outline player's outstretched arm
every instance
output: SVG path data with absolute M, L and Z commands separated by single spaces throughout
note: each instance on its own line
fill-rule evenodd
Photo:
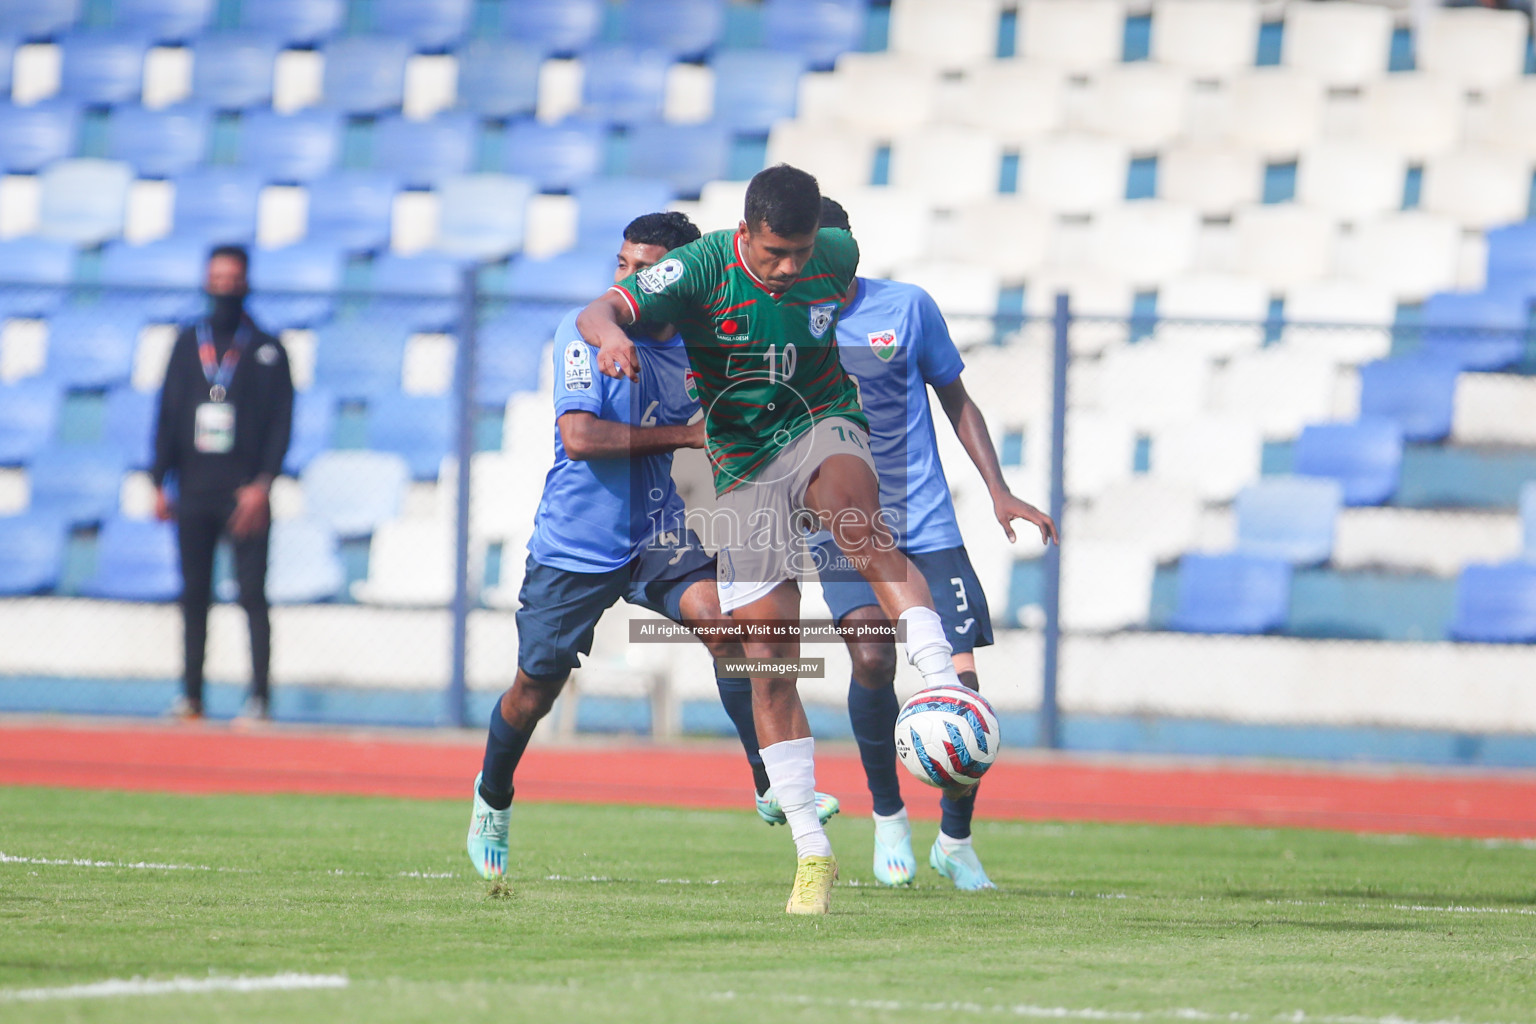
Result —
M 638 380 L 639 363 L 633 342 L 623 330 L 623 326 L 633 322 L 634 312 L 626 299 L 617 291 L 610 289 L 583 309 L 576 319 L 577 330 L 586 341 L 598 348 L 598 369 L 607 376 L 615 378 L 623 376 L 632 381 Z
M 959 377 L 950 383 L 935 389 L 944 410 L 962 444 L 984 480 L 994 503 L 994 512 L 1010 542 L 1015 542 L 1016 536 L 1011 524 L 1014 519 L 1022 519 L 1035 525 L 1040 530 L 1042 543 L 1060 542 L 1056 525 L 1049 515 L 1014 495 L 1007 485 L 984 419 L 979 409 L 966 390 Z
M 557 421 L 563 447 L 568 458 L 579 461 L 613 458 L 634 457 L 668 453 L 680 448 L 703 448 L 705 443 L 705 433 L 702 419 L 693 425 L 637 426 L 605 419 L 584 411 L 570 411 L 560 415 Z

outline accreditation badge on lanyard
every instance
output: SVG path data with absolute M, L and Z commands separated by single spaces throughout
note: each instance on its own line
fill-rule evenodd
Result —
M 241 322 L 221 362 L 217 359 L 209 325 L 205 318 L 197 327 L 199 357 L 205 377 L 209 385 L 209 400 L 196 406 L 194 424 L 194 449 L 203 454 L 227 454 L 233 450 L 235 437 L 235 406 L 228 399 L 230 384 L 244 348 L 251 338 L 248 321 Z

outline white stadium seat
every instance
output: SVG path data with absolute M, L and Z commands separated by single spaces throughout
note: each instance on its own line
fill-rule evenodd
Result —
M 1272 346 L 1234 357 L 1217 376 L 1214 384 L 1212 408 L 1219 413 L 1253 422 L 1267 439 L 1291 440 L 1308 424 L 1329 419 L 1337 375 L 1334 362 L 1319 353 L 1294 350 L 1284 346 Z
M 1256 54 L 1261 10 L 1256 4 L 1223 0 L 1156 0 L 1153 5 L 1152 59 L 1163 64 L 1188 70 L 1202 76 L 1221 76 L 1252 65 Z
M 1346 221 L 1354 221 L 1401 208 L 1407 165 L 1401 157 L 1385 147 L 1344 140 L 1322 141 L 1305 151 L 1299 160 L 1296 187 L 1296 200 Z
M 807 170 L 814 174 L 825 193 L 835 195 L 840 190 L 867 186 L 870 182 L 876 145 L 870 136 L 836 125 L 813 124 L 799 120 L 783 120 L 774 125 L 769 134 L 767 164 L 787 163 Z M 710 188 L 721 183 L 711 182 L 705 188 L 706 196 Z
M 1416 72 L 1406 72 L 1383 77 L 1365 87 L 1364 104 L 1363 139 L 1390 149 L 1411 160 L 1419 160 L 1447 151 L 1455 146 L 1462 133 L 1463 99 L 1459 85 L 1450 78 Z
M 1124 319 L 1133 311 L 1134 290 L 1128 283 L 1112 278 L 1095 268 L 1078 266 L 1045 266 L 1027 280 L 1025 297 L 1026 313 L 1033 318 L 1047 318 L 1032 322 L 1026 333 L 1049 341 L 1052 329 L 1048 319 L 1053 316 L 1057 293 L 1067 293 L 1073 316 L 1091 318 L 1073 322 L 1069 337 L 1071 352 L 1076 356 L 1097 354 L 1108 346 L 1124 343 L 1129 333 Z M 1095 321 L 1093 317 L 1116 318 Z
M 1516 153 L 1529 159 L 1536 159 L 1536 77 L 1523 76 L 1520 80 L 1504 84 L 1497 89 L 1488 101 L 1487 115 L 1472 133 L 1476 141 L 1491 149 L 1500 149 Z
M 1083 512 L 1072 520 L 1074 541 L 1094 542 L 1103 541 L 1133 544 L 1149 553 L 1158 561 L 1169 561 L 1196 545 L 1199 533 L 1202 497 L 1189 483 L 1141 474 L 1112 485 L 1094 499 Z
M 937 61 L 945 67 L 966 68 L 976 61 L 993 57 L 997 51 L 997 38 L 1002 5 L 1001 0 L 902 0 L 891 7 L 889 30 L 889 47 L 891 51 Z
M 1253 419 L 1238 415 L 1207 415 L 1168 424 L 1154 433 L 1149 455 L 1149 470 L 1157 479 L 1190 485 L 1205 501 L 1230 502 L 1241 489 L 1261 474 L 1263 435 Z
M 1145 62 L 1109 66 L 1093 76 L 1084 105 L 1082 125 L 1087 131 L 1116 139 L 1136 151 L 1157 149 L 1179 137 L 1184 130 L 1189 110 L 1190 79 L 1183 70 Z
M 997 196 L 964 204 L 934 225 L 934 252 L 940 259 L 982 261 L 1005 281 L 1016 282 L 1025 279 L 1045 263 L 1054 219 L 1040 208 L 1015 196 Z
M 997 194 L 1003 148 L 992 134 L 973 128 L 937 126 L 915 129 L 895 138 L 891 148 L 890 185 L 920 194 L 932 207 L 945 208 Z
M 705 184 L 697 204 L 695 223 L 703 231 L 734 229 L 744 216 L 744 201 L 747 182 L 725 181 L 712 181 Z M 819 184 L 823 180 L 819 170 L 811 170 L 817 176 Z M 823 184 L 823 190 L 831 190 L 834 186 Z M 792 161 L 786 161 L 798 166 L 806 166 Z
M 1171 280 L 1159 290 L 1157 311 L 1160 318 L 1221 321 L 1228 323 L 1181 323 L 1160 319 L 1155 335 L 1158 342 L 1212 356 L 1223 356 L 1258 347 L 1264 336 L 1263 322 L 1267 316 L 1270 297 L 1269 289 L 1261 282 L 1232 275 L 1203 274 L 1179 277 Z
M 1340 269 L 1347 275 L 1387 288 L 1401 301 L 1421 301 L 1433 292 L 1455 288 L 1457 281 L 1457 252 L 1461 232 L 1455 222 L 1445 217 L 1418 211 L 1406 211 L 1384 216 L 1363 224 L 1357 229 L 1350 257 Z
M 952 108 L 944 110 L 946 120 L 988 130 L 1008 145 L 1021 146 L 1057 130 L 1062 120 L 1062 78 L 1049 68 L 1036 67 L 1016 60 L 993 60 L 979 63 L 970 68 L 954 91 Z
M 1417 66 L 1428 72 L 1445 74 L 1469 89 L 1486 90 L 1519 77 L 1523 72 L 1529 23 L 1525 14 L 1512 10 L 1494 10 L 1477 7 L 1455 8 L 1432 8 L 1424 12 L 1416 32 L 1415 57 Z
M 1030 0 L 1019 9 L 1019 54 L 1028 63 L 1059 67 L 1071 71 L 1088 71 L 1118 62 L 1122 56 L 1125 8 L 1121 0 Z
M 454 591 L 454 533 L 450 523 L 439 520 L 398 519 L 383 523 L 375 532 L 370 545 L 368 578 L 353 584 L 352 591 L 357 600 L 366 604 L 424 607 L 446 606 L 452 599 Z
M 1390 350 L 1391 334 L 1387 327 L 1395 318 L 1396 302 L 1392 293 L 1382 285 L 1340 278 L 1329 279 L 1301 285 L 1286 294 L 1284 311 L 1287 324 L 1282 333 L 1284 345 L 1322 352 L 1342 364 L 1355 365 L 1386 356 Z
M 1232 142 L 1250 148 L 1266 157 L 1279 158 L 1294 156 L 1309 147 L 1319 135 L 1324 97 L 1323 85 L 1313 76 L 1287 68 L 1259 67 L 1234 77 L 1230 85 L 1231 97 L 1227 135 Z
M 931 231 L 932 213 L 919 195 L 892 187 L 866 187 L 830 193 L 846 210 L 860 249 L 860 272 L 866 276 L 888 276 L 896 266 L 927 258 Z
M 1071 631 L 1110 631 L 1145 623 L 1148 614 L 1155 563 L 1152 552 L 1143 545 L 1119 542 L 1084 540 L 1067 545 L 1062 555 L 1061 625 Z
M 849 52 L 839 57 L 834 72 L 828 77 L 809 75 L 802 77 L 799 108 L 801 118 L 813 123 L 840 124 L 871 135 L 894 134 L 927 124 L 932 120 L 939 86 L 938 72 L 935 65 L 898 54 Z
M 1209 360 L 1201 353 L 1152 341 L 1112 348 L 1102 358 L 1099 384 L 1098 407 L 1124 420 L 1137 430 L 1148 431 L 1194 416 L 1205 406 L 1211 374 Z
M 1118 141 L 1083 135 L 1064 135 L 1041 140 L 1028 148 L 1024 155 L 1022 168 L 1023 194 L 1032 201 L 1054 212 L 1074 214 L 1088 213 L 1118 204 L 1123 200 L 1129 161 L 1128 149 Z
M 1095 217 L 1092 228 L 1091 250 L 1094 264 L 1113 276 L 1136 286 L 1153 286 L 1186 272 L 1193 263 L 1200 226 L 1199 216 L 1193 208 L 1155 200 L 1116 204 Z
M 961 346 L 986 342 L 992 339 L 995 329 L 992 319 L 997 312 L 999 285 L 998 276 L 988 268 L 972 263 L 938 262 L 923 262 L 904 266 L 894 275 L 894 279 L 921 286 L 934 298 L 948 322 L 951 336 Z
M 1334 260 L 1335 227 L 1331 219 L 1322 212 L 1294 204 L 1245 206 L 1233 215 L 1233 229 L 1238 248 L 1236 269 L 1278 291 L 1327 276 L 1331 271 Z
M 1380 5 L 1334 0 L 1330 2 L 1296 2 L 1286 6 L 1281 58 L 1285 65 L 1314 75 L 1329 86 L 1348 87 L 1360 86 L 1386 74 L 1393 27 L 1393 15 Z
M 1124 419 L 1110 412 L 1098 412 L 1069 408 L 1066 427 L 1065 446 L 1065 483 L 1068 496 L 1074 499 L 1089 498 L 1100 493 L 1112 484 L 1131 476 L 1136 440 L 1135 430 Z
M 1536 446 L 1536 377 L 1506 373 L 1480 373 L 1462 372 L 1457 376 L 1452 436 L 1457 442 L 1465 444 L 1494 444 Z
M 1423 209 L 1452 218 L 1464 227 L 1486 229 L 1526 218 L 1531 192 L 1531 161 L 1514 153 L 1463 148 L 1434 158 L 1425 164 L 1423 179 Z
M 1185 144 L 1172 146 L 1161 154 L 1158 165 L 1158 194 L 1163 199 L 1192 206 L 1206 215 L 1229 215 L 1238 207 L 1259 202 L 1262 193 L 1263 167 L 1261 159 L 1249 150 L 1210 144 Z

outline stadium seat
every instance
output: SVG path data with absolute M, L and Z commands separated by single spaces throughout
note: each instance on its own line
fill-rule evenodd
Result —
M 330 391 L 340 401 L 369 401 L 381 395 L 398 392 L 400 388 L 404 349 L 410 329 L 395 318 L 354 315 L 335 318 L 317 330 L 314 386 Z
M 1430 159 L 1424 166 L 1422 204 L 1425 210 L 1451 218 L 1464 228 L 1485 229 L 1524 219 L 1530 202 L 1532 178 L 1530 161 L 1518 153 L 1463 148 Z
M 416 331 L 441 331 L 451 328 L 461 316 L 466 261 L 439 253 L 418 253 L 408 256 L 385 252 L 374 261 L 368 289 L 375 295 L 370 309 L 378 314 L 388 310 L 392 316 Z
M 619 46 L 605 46 L 588 50 L 583 56 L 582 110 L 584 115 L 607 124 L 628 127 L 658 119 L 662 116 L 669 60 L 663 52 Z
M 1433 295 L 1423 304 L 1421 316 L 1423 350 L 1452 362 L 1464 370 L 1497 370 L 1517 362 L 1523 356 L 1528 322 L 1528 300 L 1520 293 L 1479 292 L 1475 293 L 1444 292 Z
M 1206 414 L 1197 418 L 1185 418 L 1168 424 L 1155 432 L 1149 455 L 1149 473 L 1161 479 L 1189 484 L 1208 502 L 1229 502 L 1244 487 L 1258 478 L 1261 470 L 1262 434 L 1252 422 L 1242 417 Z
M 31 489 L 30 512 L 51 517 L 72 525 L 99 523 L 113 516 L 117 509 L 123 473 L 121 454 L 110 446 L 68 445 L 51 445 L 38 452 L 28 466 Z
M 1228 3 L 1223 0 L 1157 0 L 1153 7 L 1152 59 L 1160 64 L 1193 72 L 1202 77 L 1221 77 L 1253 64 L 1257 48 L 1260 14 L 1258 6 L 1245 3 Z
M 927 260 L 904 265 L 893 275 L 897 280 L 917 285 L 927 291 L 944 311 L 953 340 L 961 347 L 994 340 L 998 332 L 993 319 L 998 311 L 1000 284 L 998 277 L 986 267 L 974 263 Z
M 442 459 L 452 450 L 456 421 L 452 396 L 445 395 L 409 395 L 385 393 L 370 402 L 368 420 L 368 446 L 370 450 L 396 453 L 406 460 L 413 478 L 420 480 L 436 479 Z
M 440 113 L 430 120 L 411 120 L 397 115 L 381 119 L 374 128 L 372 167 L 377 170 L 394 175 L 406 188 L 435 188 L 447 178 L 468 173 L 474 161 L 478 123 L 471 114 Z
M 867 276 L 889 276 L 897 267 L 924 259 L 928 254 L 934 212 L 917 195 L 891 187 L 867 187 L 840 191 L 834 195 L 848 213 L 860 246 L 860 270 Z
M 63 301 L 66 286 L 73 281 L 76 251 L 75 246 L 64 240 L 33 237 L 23 237 L 0 240 L 0 279 L 12 285 L 0 291 L 0 316 L 6 317 L 47 315 Z
M 578 206 L 578 245 L 599 247 L 606 244 L 616 247 L 625 227 L 635 218 L 643 214 L 666 210 L 675 195 L 669 182 L 647 178 L 595 178 L 577 187 L 574 191 Z
M 1417 72 L 1386 75 L 1364 86 L 1363 140 L 1385 147 L 1410 160 L 1419 161 L 1450 151 L 1461 137 L 1464 103 L 1461 89 L 1453 79 Z
M 1286 318 L 1291 324 L 1352 325 L 1379 327 L 1391 323 L 1395 313 L 1396 304 L 1390 292 L 1379 286 L 1337 277 L 1298 285 L 1287 293 L 1285 301 Z
M 124 107 L 114 110 L 108 123 L 106 150 L 108 158 L 127 162 L 141 178 L 168 178 L 183 173 L 203 161 L 208 144 L 210 117 L 202 107 L 178 106 L 152 111 L 141 107 Z
M 62 401 L 61 391 L 57 383 L 47 379 L 25 379 L 12 383 L 0 385 L 0 466 L 22 465 L 51 441 L 57 428 Z
M 146 45 L 144 41 L 118 32 L 84 31 L 67 36 L 60 42 L 61 58 L 59 94 L 61 98 L 86 105 L 107 105 L 137 101 L 142 85 Z
M 1262 324 L 1268 313 L 1270 294 L 1265 286 L 1254 280 L 1229 275 L 1193 274 L 1172 278 L 1158 289 L 1158 322 L 1154 336 L 1160 342 L 1218 357 L 1256 348 L 1263 343 L 1264 331 Z
M 1020 41 L 1019 52 L 1026 62 L 1059 67 L 1067 71 L 1081 72 L 1094 71 L 1120 61 L 1123 49 L 1124 25 L 1124 4 L 1119 0 L 1033 0 L 1019 12 L 1018 34 Z
M 346 0 L 261 0 L 255 3 L 241 3 L 239 7 L 242 29 L 271 36 L 290 46 L 310 46 L 320 43 L 338 31 L 344 23 Z
M 1161 152 L 1158 161 L 1158 194 L 1161 199 L 1193 207 L 1205 215 L 1230 216 L 1239 208 L 1260 203 L 1263 171 L 1260 158 L 1245 149 L 1197 144 L 1176 144 Z
M 1521 487 L 1519 502 L 1519 511 L 1522 527 L 1522 556 L 1529 561 L 1536 561 L 1536 481 L 1529 481 Z
M 173 211 L 174 230 L 177 235 L 204 240 L 213 244 L 228 242 L 250 242 L 255 238 L 259 197 L 262 186 L 261 176 L 256 172 L 239 168 L 203 166 L 176 177 Z
M 1213 408 L 1218 412 L 1246 419 L 1258 427 L 1266 438 L 1275 440 L 1294 438 L 1307 423 L 1329 419 L 1337 374 L 1336 362 L 1328 356 L 1314 351 L 1288 348 L 1282 345 L 1234 355 L 1215 381 Z
M 1170 560 L 1199 545 L 1202 496 L 1189 483 L 1140 474 L 1109 486 L 1075 517 L 1073 524 L 1074 539 L 1135 545 L 1160 563 Z
M 627 173 L 635 177 L 665 179 L 679 195 L 697 196 L 707 182 L 726 177 L 730 168 L 731 138 L 729 130 L 714 124 L 677 124 L 656 123 L 636 126 L 629 133 L 626 164 Z
M 958 126 L 932 126 L 906 132 L 892 141 L 889 179 L 892 186 L 906 189 L 922 196 L 932 206 L 946 208 L 954 204 L 978 200 L 997 195 L 1003 152 L 1001 143 L 990 132 Z
M 330 448 L 336 416 L 336 396 L 327 389 L 312 387 L 295 395 L 291 440 L 284 462 L 284 472 L 297 477 L 317 455 Z
M 1502 291 L 1524 291 L 1529 295 L 1536 295 L 1536 222 L 1524 222 L 1495 229 L 1485 234 L 1488 250 L 1486 273 L 1488 289 Z
M 473 9 L 473 0 L 374 0 L 373 29 L 384 35 L 406 38 L 417 50 L 438 50 L 451 47 L 461 39 L 468 29 Z
M 710 63 L 715 73 L 713 115 L 716 122 L 740 133 L 767 133 L 777 121 L 794 117 L 799 80 L 806 67 L 804 59 L 798 54 L 766 50 L 727 50 L 717 54 Z
M 1216 555 L 1190 554 L 1180 559 L 1178 570 L 1177 605 L 1169 624 L 1173 630 L 1198 633 L 1259 634 L 1275 631 L 1283 627 L 1289 614 L 1291 566 L 1281 559 L 1237 553 Z
M 479 324 L 475 368 L 475 402 L 482 406 L 503 407 L 516 392 L 529 392 L 538 389 L 544 348 L 550 341 L 559 322 L 569 309 L 568 304 L 512 303 L 505 309 Z
M 301 477 L 306 515 L 325 524 L 343 539 L 366 536 L 381 524 L 398 516 L 410 478 L 408 465 L 400 456 L 384 452 L 331 450 L 319 453 L 305 468 Z
M 880 137 L 920 128 L 934 122 L 941 83 L 938 65 L 893 54 L 853 52 L 840 57 L 833 75 L 802 76 L 798 97 L 799 119 L 822 125 L 839 125 L 867 136 Z
M 1199 350 L 1175 348 L 1153 342 L 1115 348 L 1106 353 L 1101 362 L 1099 406 L 1140 429 L 1149 430 L 1177 422 L 1203 407 L 1210 379 L 1210 363 Z
M 410 55 L 410 46 L 404 39 L 382 36 L 341 38 L 326 47 L 322 94 L 325 107 L 353 114 L 373 114 L 399 108 L 403 102 L 406 63 Z
M 73 25 L 80 17 L 83 0 L 0 0 L 0 23 L 6 26 L 8 33 L 24 39 L 51 37 L 60 31 Z
M 1336 523 L 1343 503 L 1343 489 L 1338 480 L 1303 476 L 1278 476 L 1264 478 L 1244 488 L 1235 500 L 1237 548 L 1240 553 L 1265 558 L 1281 559 L 1296 565 L 1312 565 L 1326 562 L 1331 554 Z
M 47 166 L 70 155 L 74 150 L 79 118 L 78 108 L 73 104 L 60 101 L 45 101 L 25 108 L 0 103 L 0 169 L 8 173 L 35 173 Z
M 1351 141 L 1323 141 L 1307 149 L 1300 157 L 1296 185 L 1296 198 L 1301 203 L 1330 214 L 1340 220 L 1353 222 L 1401 208 L 1403 188 L 1407 165 L 1403 159 L 1384 147 Z
M 339 556 L 336 535 L 324 522 L 304 518 L 274 521 L 272 525 L 269 542 L 269 567 L 265 587 L 267 599 L 272 604 L 300 604 L 326 601 L 339 596 L 345 584 L 345 571 Z
M 66 308 L 50 317 L 46 377 L 61 387 L 91 389 L 107 388 L 126 383 L 130 377 L 137 325 L 125 323 L 109 309 L 86 306 Z
M 997 53 L 1001 4 L 996 0 L 905 0 L 892 7 L 888 32 L 890 52 L 937 61 L 948 68 L 967 69 L 979 61 L 993 58 Z
M 530 120 L 516 122 L 509 127 L 504 142 L 504 169 L 507 173 L 531 179 L 541 191 L 564 191 L 602 171 L 606 131 L 597 122 L 569 119 L 556 124 L 544 124 Z
M 603 0 L 522 0 L 502 5 L 502 27 L 504 36 L 538 48 L 544 55 L 570 55 L 582 50 L 597 37 L 603 21 Z
M 249 279 L 253 294 L 247 299 L 247 306 L 255 320 L 265 329 L 273 331 L 312 326 L 329 318 L 334 310 L 334 298 L 328 294 L 272 294 L 281 292 L 328 293 L 339 289 L 343 281 L 345 255 L 339 248 L 308 242 L 299 243 L 275 249 L 256 248 L 251 251 Z
M 272 99 L 275 61 L 280 47 L 276 40 L 264 37 L 230 33 L 217 33 L 202 36 L 193 44 L 192 95 L 197 102 L 218 110 L 239 110 L 267 105 Z
M 155 393 L 137 390 L 131 387 L 117 387 L 108 394 L 102 422 L 102 437 L 107 443 L 115 445 L 122 451 L 124 465 L 131 470 L 147 470 L 152 466 L 154 458 L 154 439 L 158 409 L 158 397 Z
M 21 596 L 46 592 L 57 588 L 62 575 L 67 534 L 65 524 L 51 517 L 33 514 L 0 517 L 0 596 Z
M 1342 268 L 1350 275 L 1387 288 L 1402 302 L 1422 301 L 1435 292 L 1455 288 L 1457 279 L 1457 256 L 1461 233 L 1460 227 L 1447 218 L 1416 210 L 1381 216 L 1358 227 L 1354 244 L 1355 266 Z
M 1303 430 L 1293 447 L 1293 469 L 1298 475 L 1334 479 L 1341 485 L 1345 504 L 1350 506 L 1377 505 L 1388 501 L 1397 490 L 1403 458 L 1403 433 L 1395 420 L 1363 417 L 1356 422 L 1313 424 Z
M 991 131 L 1008 146 L 1023 146 L 1058 129 L 1063 119 L 1062 78 L 1051 69 L 1037 67 L 1010 59 L 978 62 L 960 82 L 953 84 L 959 93 L 953 112 L 955 122 Z
M 1536 77 L 1523 76 L 1518 80 L 1499 86 L 1488 100 L 1487 118 L 1468 124 L 1469 133 L 1475 141 L 1488 147 L 1516 153 L 1529 159 L 1536 158 Z
M 1063 135 L 1044 139 L 1029 147 L 1024 158 L 1021 192 L 1031 201 L 1059 214 L 1086 214 L 1123 203 L 1129 160 L 1127 146 L 1114 140 L 1084 135 Z
M 508 293 L 513 299 L 536 302 L 560 302 L 572 304 L 586 304 L 607 290 L 613 283 L 614 244 L 610 244 L 597 248 L 577 249 L 540 259 L 525 257 L 513 260 L 507 276 Z
M 780 162 L 802 167 L 815 167 L 817 180 L 823 193 L 837 199 L 844 190 L 866 188 L 870 183 L 876 148 L 871 138 L 838 125 L 809 125 L 797 120 L 785 120 L 775 124 L 768 135 L 767 162 L 771 165 Z
M 393 203 L 397 182 L 388 175 L 359 171 L 341 171 L 315 180 L 309 184 L 308 239 L 355 251 L 379 249 L 388 244 Z
M 625 41 L 638 48 L 660 51 L 675 59 L 696 59 L 708 53 L 718 42 L 725 28 L 726 0 L 629 0 L 623 10 Z
M 177 236 L 138 245 L 115 241 L 104 248 L 101 259 L 100 283 L 109 288 L 103 300 L 113 312 L 99 311 L 94 315 L 114 315 L 134 324 L 145 322 L 173 322 L 203 312 L 204 301 L 198 289 L 203 280 L 208 247 L 199 239 Z
M 1313 75 L 1331 87 L 1360 87 L 1384 76 L 1387 70 L 1393 27 L 1392 13 L 1383 6 L 1369 3 L 1336 2 L 1323 4 L 1293 4 L 1286 7 L 1282 47 L 1282 62 L 1287 66 Z
M 1325 277 L 1334 261 L 1335 225 L 1327 215 L 1319 211 L 1293 204 L 1244 206 L 1233 214 L 1233 232 L 1237 247 L 1236 270 L 1277 290 L 1284 290 Z
M 437 251 L 457 257 L 484 259 L 499 259 L 522 248 L 524 240 L 527 207 L 535 187 L 525 178 L 494 174 L 474 174 L 446 179 L 439 191 L 439 215 Z
M 1121 482 L 1131 474 L 1137 435 L 1129 423 L 1112 409 L 1102 412 L 1085 409 L 1069 409 L 1066 432 L 1072 446 L 1072 454 L 1065 467 L 1065 482 L 1068 495 L 1073 499 L 1090 499 L 1114 484 Z
M 413 607 L 443 607 L 452 600 L 455 588 L 454 573 L 455 559 L 454 534 L 451 523 L 434 520 L 394 519 L 379 525 L 371 541 L 368 578 L 353 584 L 352 595 L 363 604 Z
M 948 223 L 949 230 L 935 233 L 933 255 L 940 259 L 981 261 L 1006 281 L 1026 280 L 1044 263 L 1051 244 L 1054 221 L 1044 210 L 1015 196 L 992 196 L 961 205 L 954 209 Z
M 115 30 L 142 37 L 154 42 L 181 42 L 196 37 L 212 21 L 218 0 L 112 0 L 112 23 Z
M 1191 82 L 1186 71 L 1145 62 L 1110 66 L 1094 76 L 1083 109 L 1082 122 L 1087 131 L 1122 141 L 1136 151 L 1157 151 L 1184 134 L 1189 114 Z M 1239 8 L 1246 5 L 1225 5 Z
M 112 517 L 102 528 L 98 540 L 95 573 L 80 588 L 84 596 L 110 600 L 143 601 L 170 601 L 179 597 L 182 587 L 176 531 L 173 523 Z
M 828 70 L 841 55 L 858 47 L 862 40 L 865 26 L 866 6 L 861 0 L 764 0 L 762 7 L 762 23 L 763 43 L 767 48 L 800 54 L 815 68 Z
M 284 114 L 268 109 L 257 109 L 245 115 L 240 122 L 240 161 L 243 166 L 259 173 L 266 182 L 290 184 L 307 182 L 330 171 L 340 158 L 343 123 L 341 115 L 333 111 L 313 109 Z
M 39 212 L 37 233 L 44 237 L 65 240 L 81 246 L 94 245 L 121 234 L 125 222 L 128 191 L 133 177 L 132 170 L 127 164 L 115 161 L 85 158 L 59 161 L 45 168 L 39 176 Z
M 1452 427 L 1458 368 L 1455 363 L 1429 355 L 1379 360 L 1360 367 L 1360 416 L 1391 420 L 1397 424 L 1406 441 L 1441 441 L 1449 435 Z
M 1257 67 L 1235 76 L 1231 84 L 1230 122 L 1226 135 L 1231 142 L 1270 158 L 1291 158 L 1307 149 L 1319 135 L 1324 108 L 1324 88 L 1316 78 L 1287 68 Z
M 1476 564 L 1465 567 L 1457 579 L 1454 617 L 1448 631 L 1452 639 L 1467 642 L 1494 643 L 1536 643 L 1536 565 L 1524 560 L 1500 564 Z
M 1514 10 L 1497 11 L 1473 7 L 1451 9 L 1431 7 L 1424 11 L 1415 38 L 1415 64 L 1426 71 L 1451 77 L 1469 89 L 1487 90 L 1519 77 L 1523 73 L 1529 22 L 1524 13 Z
M 534 114 L 537 103 L 538 81 L 541 61 L 539 52 L 526 42 L 518 40 L 477 40 L 469 43 L 458 51 L 459 70 L 457 97 L 459 106 L 483 117 L 502 119 Z
M 1157 200 L 1112 205 L 1094 218 L 1089 241 L 1093 264 L 1115 278 L 1139 287 L 1155 287 L 1184 273 L 1193 266 L 1201 220 L 1195 209 Z

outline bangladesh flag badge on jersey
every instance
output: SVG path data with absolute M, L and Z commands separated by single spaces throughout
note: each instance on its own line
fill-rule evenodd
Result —
M 879 359 L 885 362 L 890 362 L 896 352 L 897 341 L 894 329 L 868 333 L 868 339 L 872 350 Z
M 734 342 L 748 341 L 750 332 L 750 317 L 746 314 L 719 316 L 715 321 L 715 330 L 718 338 L 723 341 Z
M 685 394 L 690 401 L 699 402 L 698 376 L 691 368 L 685 371 Z

